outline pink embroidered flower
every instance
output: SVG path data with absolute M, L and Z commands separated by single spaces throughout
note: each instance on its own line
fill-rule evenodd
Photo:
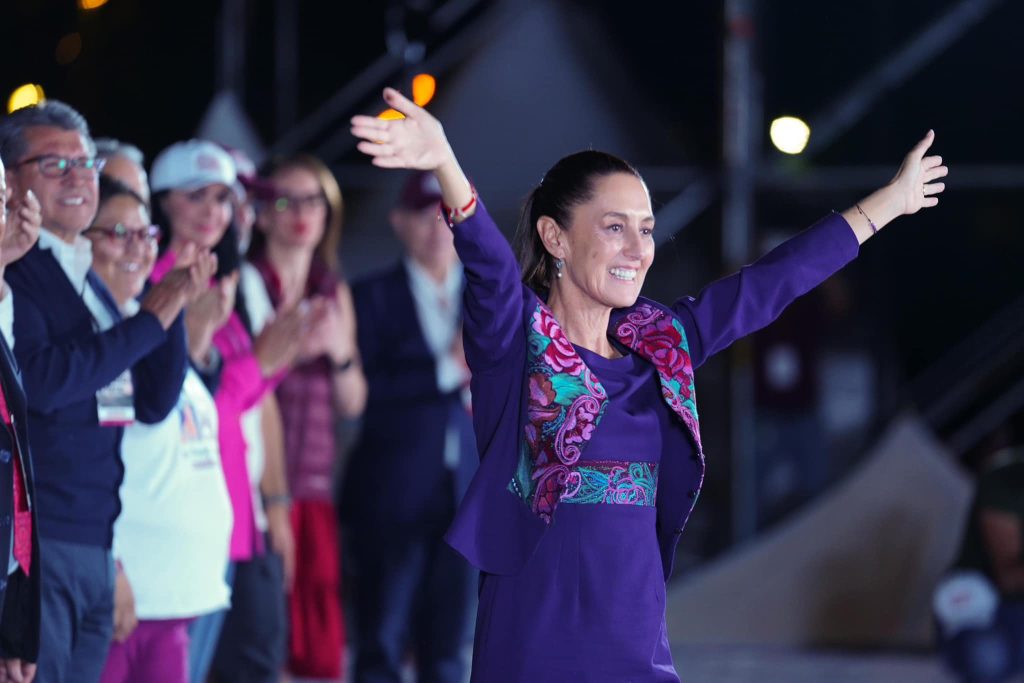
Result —
M 584 367 L 582 360 L 562 331 L 557 322 L 546 307 L 539 307 L 533 318 L 532 328 L 538 333 L 550 341 L 544 353 L 544 362 L 556 372 L 564 372 L 577 377 L 582 371 Z
M 653 352 L 651 357 L 657 366 L 665 371 L 670 377 L 679 378 L 683 375 L 688 375 L 692 374 L 692 365 L 690 357 L 686 352 L 678 348 L 659 348 Z M 686 383 L 681 382 L 681 389 L 689 397 L 689 388 Z
M 646 358 L 655 358 L 655 351 L 666 349 L 678 349 L 682 342 L 682 337 L 673 324 L 673 320 L 666 314 L 653 325 L 644 330 L 642 335 L 637 344 L 636 351 Z

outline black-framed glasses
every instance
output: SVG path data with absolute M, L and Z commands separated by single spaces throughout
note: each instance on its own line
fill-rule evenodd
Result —
M 295 196 L 281 195 L 275 198 L 273 205 L 274 210 L 279 213 L 283 213 L 289 210 L 300 212 L 304 209 L 312 209 L 326 207 L 326 198 L 321 192 L 304 196 Z
M 102 171 L 106 163 L 106 158 L 90 157 L 79 157 L 71 158 L 58 155 L 47 154 L 28 158 L 21 161 L 16 165 L 20 166 L 31 163 L 36 163 L 40 172 L 44 177 L 53 178 L 65 177 L 74 167 L 88 172 L 97 174 Z
M 129 227 L 119 222 L 111 227 L 93 226 L 86 230 L 85 234 L 100 234 L 113 242 L 127 246 L 136 240 L 155 246 L 159 241 L 162 234 L 161 228 L 155 224 L 138 228 Z

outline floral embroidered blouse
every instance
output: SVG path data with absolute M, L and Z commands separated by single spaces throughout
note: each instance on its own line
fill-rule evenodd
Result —
M 452 228 L 466 277 L 464 339 L 467 361 L 472 372 L 473 420 L 482 462 L 445 539 L 479 569 L 494 574 L 514 574 L 524 566 L 557 512 L 558 503 L 574 491 L 574 465 L 599 428 L 608 399 L 599 379 L 578 354 L 543 301 L 520 281 L 519 268 L 510 246 L 481 204 L 473 216 Z M 675 546 L 697 498 L 705 469 L 692 371 L 737 339 L 768 325 L 792 302 L 855 258 L 859 247 L 851 227 L 835 212 L 739 272 L 708 285 L 697 297 L 684 296 L 669 307 L 642 297 L 630 308 L 612 311 L 608 337 L 655 366 L 666 405 L 685 428 L 690 444 L 680 443 L 679 456 L 662 458 L 657 497 L 657 532 L 665 578 L 670 577 Z

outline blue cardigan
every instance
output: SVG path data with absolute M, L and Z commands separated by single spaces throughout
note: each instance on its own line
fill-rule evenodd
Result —
M 90 285 L 109 310 L 116 323 L 108 331 L 95 332 L 91 313 L 51 253 L 36 246 L 7 270 L 6 279 L 14 294 L 14 350 L 28 402 L 28 431 L 34 459 L 39 535 L 44 538 L 110 548 L 113 524 L 120 511 L 119 490 L 124 470 L 119 451 L 123 428 L 99 426 L 95 393 L 130 367 L 132 373 L 136 419 L 149 424 L 163 420 L 177 403 L 186 371 L 187 349 L 182 315 L 166 333 L 155 316 L 145 311 L 123 320 L 109 291 L 91 270 L 87 276 Z

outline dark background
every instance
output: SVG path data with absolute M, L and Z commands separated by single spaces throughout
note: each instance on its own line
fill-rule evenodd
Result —
M 1024 110 L 1024 52 L 1021 48 L 1024 3 L 1003 1 L 990 14 L 904 84 L 884 96 L 866 116 L 809 162 L 773 152 L 767 134 L 769 120 L 784 113 L 809 117 L 823 109 L 955 2 L 928 0 L 863 0 L 854 4 L 808 0 L 764 0 L 755 14 L 755 55 L 763 112 L 762 155 L 813 177 L 815 168 L 864 165 L 897 168 L 900 156 L 930 128 L 937 130 L 936 149 L 953 169 L 939 209 L 910 219 L 869 246 L 844 274 L 846 306 L 842 321 L 822 331 L 834 340 L 846 337 L 881 351 L 880 418 L 911 403 L 921 409 L 944 392 L 954 392 L 975 362 L 956 358 L 978 329 L 1024 294 L 1024 240 L 1019 219 L 1020 182 L 1002 187 L 957 187 L 957 165 L 1024 165 L 1024 144 L 1018 123 Z M 221 2 L 113 0 L 97 11 L 82 12 L 72 0 L 6 0 L 0 13 L 0 96 L 29 81 L 43 85 L 48 97 L 68 101 L 87 117 L 96 136 L 112 136 L 138 144 L 149 158 L 171 142 L 192 136 L 218 87 Z M 700 168 L 716 178 L 721 164 L 724 10 L 722 2 L 569 2 L 558 5 L 603 29 L 584 43 L 595 64 L 615 63 L 631 77 L 627 87 L 618 82 L 606 95 L 611 107 L 626 117 L 642 102 L 644 117 L 658 117 L 667 140 L 642 158 L 630 159 L 641 168 L 679 164 Z M 388 17 L 401 10 L 406 37 L 423 40 L 427 57 L 461 35 L 492 3 L 482 3 L 445 31 L 431 32 L 427 18 L 438 3 L 427 0 L 399 2 L 319 2 L 296 0 L 299 33 L 296 115 L 300 120 L 387 51 Z M 275 9 L 272 1 L 250 1 L 245 22 L 235 28 L 247 37 L 242 104 L 265 145 L 272 146 L 289 124 L 274 117 Z M 716 202 L 659 252 L 660 276 L 650 278 L 647 294 L 668 299 L 693 286 L 693 278 L 674 273 L 696 249 L 706 259 L 699 279 L 721 274 L 721 206 Z M 757 191 L 756 225 L 760 231 L 808 224 L 831 208 L 842 210 L 865 192 L 851 186 L 810 191 L 775 187 Z M 82 49 L 73 59 L 57 50 L 63 36 L 78 33 Z M 361 162 L 350 149 L 324 161 L 346 170 Z M 720 386 L 707 393 L 712 412 L 725 412 Z M 439 76 L 439 94 L 465 64 L 455 63 Z M 380 111 L 370 99 L 337 119 L 339 129 L 351 113 Z M 345 188 L 345 173 L 339 173 L 350 201 L 357 205 L 367 188 Z M 983 406 L 992 396 L 982 391 L 972 401 Z M 728 369 L 708 370 L 724 382 Z M 954 429 L 955 421 L 935 426 L 940 431 Z M 543 102 L 537 105 L 538 122 L 544 119 Z M 656 205 L 672 197 L 656 192 Z M 644 128 L 629 133 L 643 138 Z

